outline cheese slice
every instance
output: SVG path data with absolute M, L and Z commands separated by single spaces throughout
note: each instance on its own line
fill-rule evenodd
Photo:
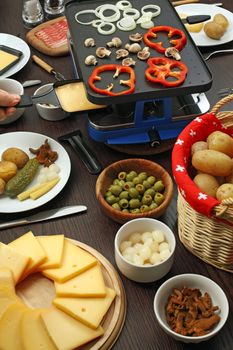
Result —
M 97 262 L 96 258 L 84 250 L 76 246 L 65 239 L 64 243 L 63 256 L 61 264 L 59 268 L 53 269 L 47 269 L 42 271 L 42 274 L 51 279 L 57 282 L 62 283 L 74 277 L 95 265 Z
M 186 28 L 189 32 L 195 32 L 197 33 L 201 31 L 203 27 L 203 22 L 199 23 L 193 24 L 186 23 L 184 24 Z M 185 14 L 180 13 L 179 16 L 182 19 L 184 19 L 189 15 Z
M 15 292 L 15 289 L 13 276 L 12 271 L 6 268 L 0 268 L 0 319 L 10 304 L 15 303 L 15 302 L 20 300 L 17 296 Z
M 104 316 L 107 312 L 109 308 L 115 297 L 116 293 L 113 289 L 107 288 L 107 295 L 103 298 L 56 298 L 53 300 L 53 304 L 60 309 L 81 322 L 94 329 L 98 327 Z
M 15 284 L 18 282 L 22 274 L 30 260 L 29 256 L 24 256 L 9 246 L 4 244 L 0 242 L 0 267 L 6 267 L 10 269 L 12 271 Z
M 40 264 L 39 268 L 38 269 L 39 271 L 44 269 L 51 268 L 56 268 L 60 266 L 62 258 L 64 242 L 64 235 L 50 235 L 46 236 L 37 236 L 37 239 L 42 247 L 46 253 L 47 259 L 44 263 Z
M 21 280 L 24 278 L 29 274 L 35 271 L 38 266 L 44 262 L 47 258 L 46 254 L 39 242 L 30 230 L 29 232 L 21 236 L 15 240 L 10 243 L 9 244 L 10 247 L 14 249 L 20 254 L 30 257 L 31 259 L 25 270 Z
M 103 329 L 100 325 L 97 329 L 93 329 L 88 327 L 82 323 L 76 320 L 65 313 L 55 308 L 51 308 L 41 313 L 41 316 L 44 323 L 50 336 L 59 350 L 72 350 L 87 343 L 103 334 Z
M 54 287 L 55 285 L 56 296 L 68 297 L 72 296 L 75 297 L 104 297 L 106 294 L 106 289 L 100 265 L 96 263 L 96 265 L 86 271 L 71 279 L 63 283 L 59 283 L 55 282 Z
M 23 315 L 23 314 L 27 308 L 25 305 L 20 302 L 15 302 L 8 307 L 2 316 L 0 320 L 0 349 L 3 350 L 24 350 L 21 340 L 20 327 L 20 321 Z
M 35 309 L 33 310 L 29 310 L 25 311 L 21 319 L 20 326 L 20 330 L 23 348 L 25 350 L 57 350 L 57 348 L 50 337 L 46 329 L 40 316 L 43 309 Z

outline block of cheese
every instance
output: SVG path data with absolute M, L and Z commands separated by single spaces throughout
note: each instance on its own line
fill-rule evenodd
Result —
M 44 324 L 40 316 L 43 309 L 31 309 L 26 311 L 25 311 L 21 319 L 20 326 L 20 330 L 23 348 L 25 350 L 57 350 L 57 348 L 50 337 Z
M 104 316 L 108 310 L 111 304 L 115 297 L 116 293 L 113 289 L 107 287 L 107 295 L 103 298 L 56 298 L 53 300 L 53 304 L 60 309 L 81 322 L 94 329 L 98 327 Z
M 62 258 L 64 242 L 64 235 L 60 235 L 37 236 L 37 238 L 40 244 L 45 251 L 46 252 L 47 260 L 38 267 L 39 271 L 44 269 L 51 268 L 56 268 L 60 266 Z
M 67 240 L 65 238 L 64 244 L 63 255 L 61 264 L 59 268 L 53 269 L 47 269 L 42 271 L 42 274 L 54 281 L 62 283 L 74 277 L 95 265 L 97 263 L 97 259 L 93 256 L 84 250 L 76 246 Z
M 23 346 L 22 346 L 20 330 L 20 321 L 22 317 L 24 312 L 28 309 L 23 303 L 19 302 L 16 302 L 12 304 L 8 306 L 8 307 L 2 316 L 0 320 L 0 346 L 1 350 L 24 350 Z
M 9 244 L 10 247 L 14 249 L 19 253 L 25 256 L 29 256 L 31 259 L 25 270 L 21 280 L 29 274 L 35 271 L 37 267 L 47 259 L 46 254 L 39 242 L 30 230 L 29 232 L 21 236 L 10 243 Z
M 86 271 L 71 279 L 63 283 L 55 282 L 54 286 L 55 286 L 56 295 L 64 297 L 104 297 L 106 294 L 106 289 L 100 265 L 96 263 L 96 265 Z
M 93 329 L 76 320 L 65 313 L 55 308 L 51 308 L 41 313 L 41 316 L 44 323 L 50 336 L 59 350 L 72 350 L 87 343 L 103 334 L 103 329 L 100 325 L 97 329 Z
M 30 260 L 30 258 L 19 253 L 11 247 L 5 244 L 0 242 L 0 267 L 4 267 L 8 268 L 12 271 L 15 284 L 18 282 L 22 274 Z

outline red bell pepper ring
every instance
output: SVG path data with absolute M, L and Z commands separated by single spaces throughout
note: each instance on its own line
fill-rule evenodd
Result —
M 183 62 L 177 61 L 172 60 L 164 57 L 156 57 L 148 59 L 147 63 L 150 67 L 146 69 L 145 74 L 147 80 L 151 82 L 160 84 L 166 87 L 175 87 L 181 85 L 184 81 L 188 72 L 188 68 L 187 67 Z M 168 77 L 172 77 L 176 79 L 172 81 L 167 80 Z M 178 68 L 178 70 L 174 70 L 174 68 Z
M 89 85 L 93 91 L 97 93 L 112 96 L 116 96 L 133 93 L 135 89 L 135 83 L 136 79 L 134 70 L 131 67 L 118 65 L 114 64 L 110 64 L 108 65 L 103 65 L 95 68 L 90 76 L 88 80 Z M 129 79 L 127 80 L 120 80 L 120 85 L 125 85 L 129 87 L 128 89 L 120 92 L 112 92 L 113 84 L 114 83 L 110 83 L 106 89 L 103 89 L 96 87 L 95 82 L 101 80 L 100 73 L 104 72 L 106 71 L 115 71 L 113 78 L 117 78 L 120 74 L 125 72 L 129 74 Z
M 164 47 L 162 42 L 154 42 L 150 40 L 156 38 L 157 38 L 157 33 L 160 32 L 165 32 L 169 33 L 167 35 L 170 40 L 168 41 L 174 46 L 171 46 L 175 48 L 179 51 L 181 51 L 186 44 L 187 43 L 187 39 L 185 34 L 182 30 L 168 26 L 156 26 L 148 30 L 148 32 L 144 34 L 144 41 L 146 45 L 156 50 L 157 52 L 164 53 L 167 48 Z M 173 39 L 171 38 L 176 37 Z

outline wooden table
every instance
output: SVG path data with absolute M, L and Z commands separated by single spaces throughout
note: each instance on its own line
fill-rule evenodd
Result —
M 231 274 L 217 269 L 203 262 L 187 251 L 178 240 L 177 229 L 176 194 L 166 213 L 161 219 L 175 232 L 177 240 L 177 246 L 174 265 L 168 275 L 158 282 L 147 284 L 135 283 L 121 276 L 126 291 L 128 304 L 125 325 L 119 338 L 114 346 L 114 350 L 142 350 L 194 349 L 194 345 L 186 345 L 175 341 L 163 332 L 156 321 L 153 310 L 153 300 L 156 291 L 165 280 L 175 275 L 185 273 L 196 273 L 204 275 L 214 280 L 223 288 L 228 298 L 230 306 L 230 312 L 229 317 L 224 327 L 219 334 L 207 343 L 199 344 L 197 349 L 203 349 L 207 346 L 212 350 L 230 350 L 233 346 L 233 280 Z M 95 197 L 95 185 L 97 176 L 89 174 L 77 156 L 68 145 L 64 145 L 70 157 L 72 165 L 71 175 L 67 184 L 60 194 L 46 205 L 28 213 L 36 213 L 43 209 L 56 208 L 64 205 L 85 204 L 88 208 L 87 213 L 36 224 L 0 231 L 0 240 L 7 243 L 25 233 L 30 229 L 37 235 L 56 234 L 61 233 L 69 237 L 83 242 L 95 248 L 107 258 L 115 267 L 114 254 L 114 237 L 120 225 L 107 218 L 102 212 Z M 59 136 L 77 129 L 81 130 L 90 146 L 98 156 L 103 168 L 114 162 L 127 157 L 126 155 L 113 150 L 101 143 L 94 142 L 87 133 L 87 121 L 82 113 L 73 114 L 70 118 L 57 122 L 49 122 L 39 118 L 35 106 L 26 110 L 23 116 L 15 123 L 0 128 L 0 133 L 19 131 L 30 131 L 45 134 L 55 139 Z M 218 100 L 217 91 L 221 88 L 233 86 L 232 55 L 218 56 L 207 62 L 213 75 L 213 86 L 206 94 L 212 107 Z M 0 0 L 0 32 L 16 35 L 24 39 L 26 31 L 23 26 L 21 15 L 21 1 Z M 54 78 L 30 61 L 19 73 L 12 77 L 22 82 L 29 79 L 41 79 L 43 83 L 54 82 Z M 72 78 L 74 73 L 71 58 L 67 57 L 56 58 L 45 56 L 31 49 L 31 54 L 36 54 L 45 59 L 67 78 Z M 145 157 L 161 164 L 171 173 L 170 152 L 166 152 L 162 154 Z M 0 221 L 10 220 L 24 216 L 13 214 L 9 215 L 1 214 Z M 233 0 L 222 0 L 224 8 L 233 11 Z M 223 45 L 223 48 L 233 48 L 233 42 Z M 215 49 L 220 49 L 211 47 L 207 50 L 203 51 L 204 55 Z M 34 92 L 35 88 L 26 88 L 29 95 Z M 214 3 L 214 1 L 206 0 L 205 3 Z

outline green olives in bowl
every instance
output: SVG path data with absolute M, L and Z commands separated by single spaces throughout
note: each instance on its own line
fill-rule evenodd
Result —
M 173 183 L 171 178 L 167 171 L 159 164 L 145 159 L 136 158 L 134 159 L 126 159 L 113 163 L 103 170 L 99 176 L 96 183 L 96 196 L 102 209 L 107 216 L 119 223 L 124 223 L 135 218 L 146 217 L 158 218 L 162 215 L 172 200 L 173 192 Z

